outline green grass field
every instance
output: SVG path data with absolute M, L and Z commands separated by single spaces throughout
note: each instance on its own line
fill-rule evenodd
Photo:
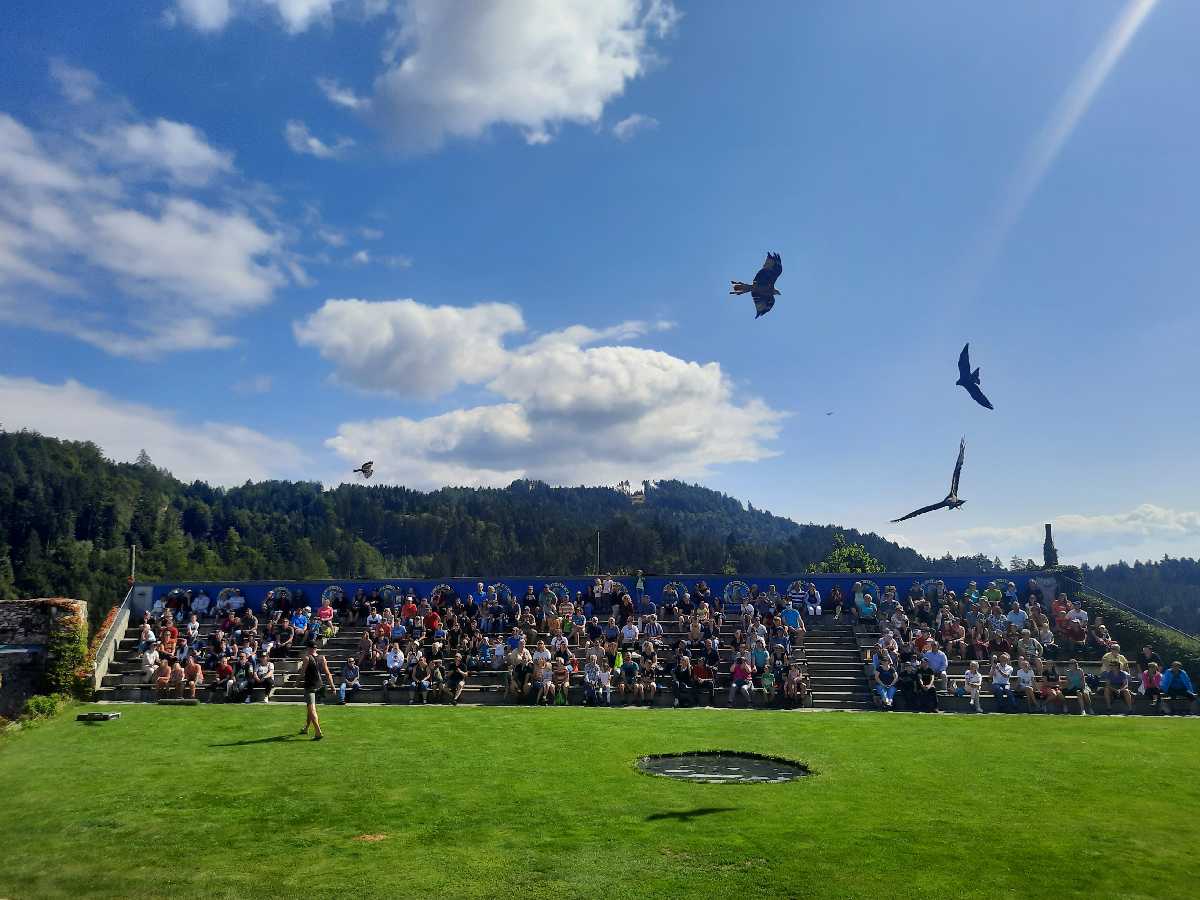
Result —
M 0 740 L 0 897 L 586 897 L 625 900 L 686 897 L 1195 897 L 1200 828 L 1200 721 L 1136 718 L 988 717 L 753 712 L 507 708 L 322 708 L 327 739 L 316 743 L 295 734 L 304 717 L 299 706 L 122 707 L 122 720 L 93 726 L 74 722 L 72 714 Z M 690 784 L 639 774 L 632 765 L 640 754 L 717 748 L 750 750 L 801 759 L 817 776 L 781 785 Z

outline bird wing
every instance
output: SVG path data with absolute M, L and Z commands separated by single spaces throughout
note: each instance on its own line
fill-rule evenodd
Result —
M 948 497 L 957 498 L 960 477 L 965 455 L 965 436 L 960 441 L 960 446 L 957 460 L 952 478 L 951 487 Z
M 964 380 L 970 380 L 969 342 L 964 345 L 958 360 L 958 366 L 960 378 Z
M 940 501 L 940 502 L 923 507 L 909 513 L 897 519 L 891 520 L 892 523 L 897 523 L 925 514 L 943 507 L 946 505 L 946 501 Z
M 782 268 L 781 257 L 775 253 L 769 253 L 762 267 L 755 276 L 753 281 L 755 285 L 762 285 L 768 288 L 773 288 L 775 282 L 782 273 Z
M 971 382 L 966 385 L 965 388 L 972 398 L 981 405 L 990 410 L 995 409 L 991 403 L 981 390 L 978 384 Z
M 756 319 L 764 315 L 772 309 L 775 304 L 775 298 L 773 294 L 767 293 L 762 293 L 755 291 L 752 294 L 756 310 Z

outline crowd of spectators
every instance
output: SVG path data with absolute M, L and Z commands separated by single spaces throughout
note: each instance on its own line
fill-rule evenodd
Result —
M 1146 695 L 1152 711 L 1172 710 L 1189 708 L 1197 695 L 1182 665 L 1175 661 L 1164 673 L 1163 662 L 1149 645 L 1133 661 L 1126 658 L 1099 615 L 1091 620 L 1079 601 L 1059 592 L 1049 601 L 1036 581 L 1030 580 L 1022 592 L 1013 581 L 992 581 L 981 590 L 971 581 L 961 596 L 940 582 L 914 582 L 902 599 L 894 586 L 886 586 L 878 603 L 867 593 L 862 604 L 854 603 L 860 620 L 874 619 L 881 634 L 871 652 L 869 670 L 879 707 L 893 710 L 897 693 L 908 710 L 938 711 L 940 693 L 948 693 L 950 659 L 965 662 L 966 670 L 954 693 L 967 698 L 971 711 L 984 712 L 980 696 L 988 689 L 1002 711 L 1063 712 L 1075 705 L 1083 715 L 1095 711 L 1096 698 L 1102 699 L 1106 710 L 1133 712 L 1136 694 Z M 1077 657 L 1099 658 L 1099 672 L 1084 671 Z
M 733 605 L 733 639 L 724 636 L 725 604 L 701 580 L 688 589 L 674 582 L 656 600 L 639 588 L 632 594 L 610 576 L 573 595 L 560 586 L 528 587 L 523 597 L 481 583 L 463 599 L 448 589 L 420 598 L 413 589 L 385 596 L 360 589 L 348 596 L 336 590 L 320 599 L 315 613 L 301 592 L 269 592 L 260 613 L 253 612 L 238 588 L 223 590 L 215 603 L 204 591 L 172 591 L 144 616 L 139 643 L 146 680 L 164 693 L 192 697 L 203 686 L 216 698 L 249 703 L 258 687 L 268 702 L 276 684 L 274 661 L 309 643 L 320 644 L 347 628 L 358 637 L 344 664 L 337 692 L 340 703 L 363 689 L 363 672 L 382 672 L 384 692 L 406 694 L 409 703 L 458 702 L 469 678 L 484 671 L 503 672 L 504 691 L 511 700 L 545 705 L 570 703 L 572 678 L 583 688 L 575 696 L 587 705 L 653 704 L 660 690 L 670 689 L 675 707 L 714 702 L 718 688 L 728 682 L 729 703 L 802 706 L 809 692 L 806 672 L 793 653 L 807 631 L 806 618 L 822 612 L 815 586 L 782 595 L 773 584 L 766 592 L 752 586 Z M 201 635 L 200 620 L 213 623 L 205 636 Z M 171 674 L 175 665 L 186 671 L 182 677 Z
M 582 688 L 573 695 L 587 705 L 652 704 L 660 690 L 669 689 L 676 707 L 712 703 L 721 689 L 731 704 L 803 706 L 810 691 L 806 671 L 795 654 L 814 618 L 829 613 L 835 622 L 874 623 L 881 633 L 870 654 L 869 677 L 880 707 L 925 711 L 937 711 L 952 688 L 980 713 L 985 692 L 1004 710 L 1094 712 L 1096 701 L 1131 712 L 1136 694 L 1146 695 L 1154 709 L 1186 706 L 1196 697 L 1192 683 L 1178 662 L 1167 667 L 1148 646 L 1131 663 L 1098 617 L 1092 621 L 1079 603 L 1060 593 L 1049 602 L 1034 580 L 1019 592 L 1013 582 L 970 583 L 961 596 L 940 582 L 915 582 L 902 597 L 892 585 L 877 591 L 872 582 L 855 582 L 847 594 L 834 586 L 824 598 L 813 583 L 793 582 L 785 593 L 751 584 L 729 598 L 715 597 L 705 582 L 668 584 L 656 599 L 644 591 L 640 572 L 632 593 L 609 575 L 573 595 L 563 585 L 528 586 L 523 596 L 481 582 L 463 598 L 447 587 L 422 598 L 411 588 L 401 592 L 327 590 L 313 609 L 302 590 L 269 592 L 257 615 L 237 587 L 222 591 L 215 602 L 203 591 L 172 591 L 144 619 L 138 644 L 145 681 L 166 695 L 194 697 L 201 686 L 222 700 L 250 702 L 257 687 L 268 702 L 276 685 L 275 661 L 351 628 L 357 639 L 344 664 L 337 692 L 341 703 L 363 689 L 363 672 L 383 673 L 383 691 L 407 694 L 409 703 L 459 703 L 468 680 L 482 672 L 503 672 L 504 693 L 513 701 L 546 705 L 571 703 L 573 681 Z M 1084 671 L 1076 656 L 1100 657 L 1100 672 Z M 966 664 L 964 676 L 950 683 L 951 660 Z M 213 622 L 202 638 L 200 620 Z

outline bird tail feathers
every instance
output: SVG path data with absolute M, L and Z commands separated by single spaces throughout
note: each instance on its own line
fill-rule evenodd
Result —
M 735 294 L 739 295 L 753 290 L 753 285 L 744 283 L 739 281 L 731 281 L 731 289 L 730 294 Z
M 971 377 L 974 382 L 978 384 L 980 381 L 980 368 L 978 367 L 971 373 Z

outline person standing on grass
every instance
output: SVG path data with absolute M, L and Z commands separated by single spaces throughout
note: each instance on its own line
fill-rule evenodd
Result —
M 305 726 L 298 733 L 302 735 L 307 734 L 309 725 L 313 726 L 315 732 L 313 740 L 321 740 L 323 736 L 317 711 L 317 693 L 321 685 L 321 675 L 325 676 L 331 691 L 336 690 L 333 677 L 325 658 L 318 653 L 315 640 L 309 639 L 306 644 L 305 655 L 302 660 L 300 673 L 305 697 L 307 717 Z

